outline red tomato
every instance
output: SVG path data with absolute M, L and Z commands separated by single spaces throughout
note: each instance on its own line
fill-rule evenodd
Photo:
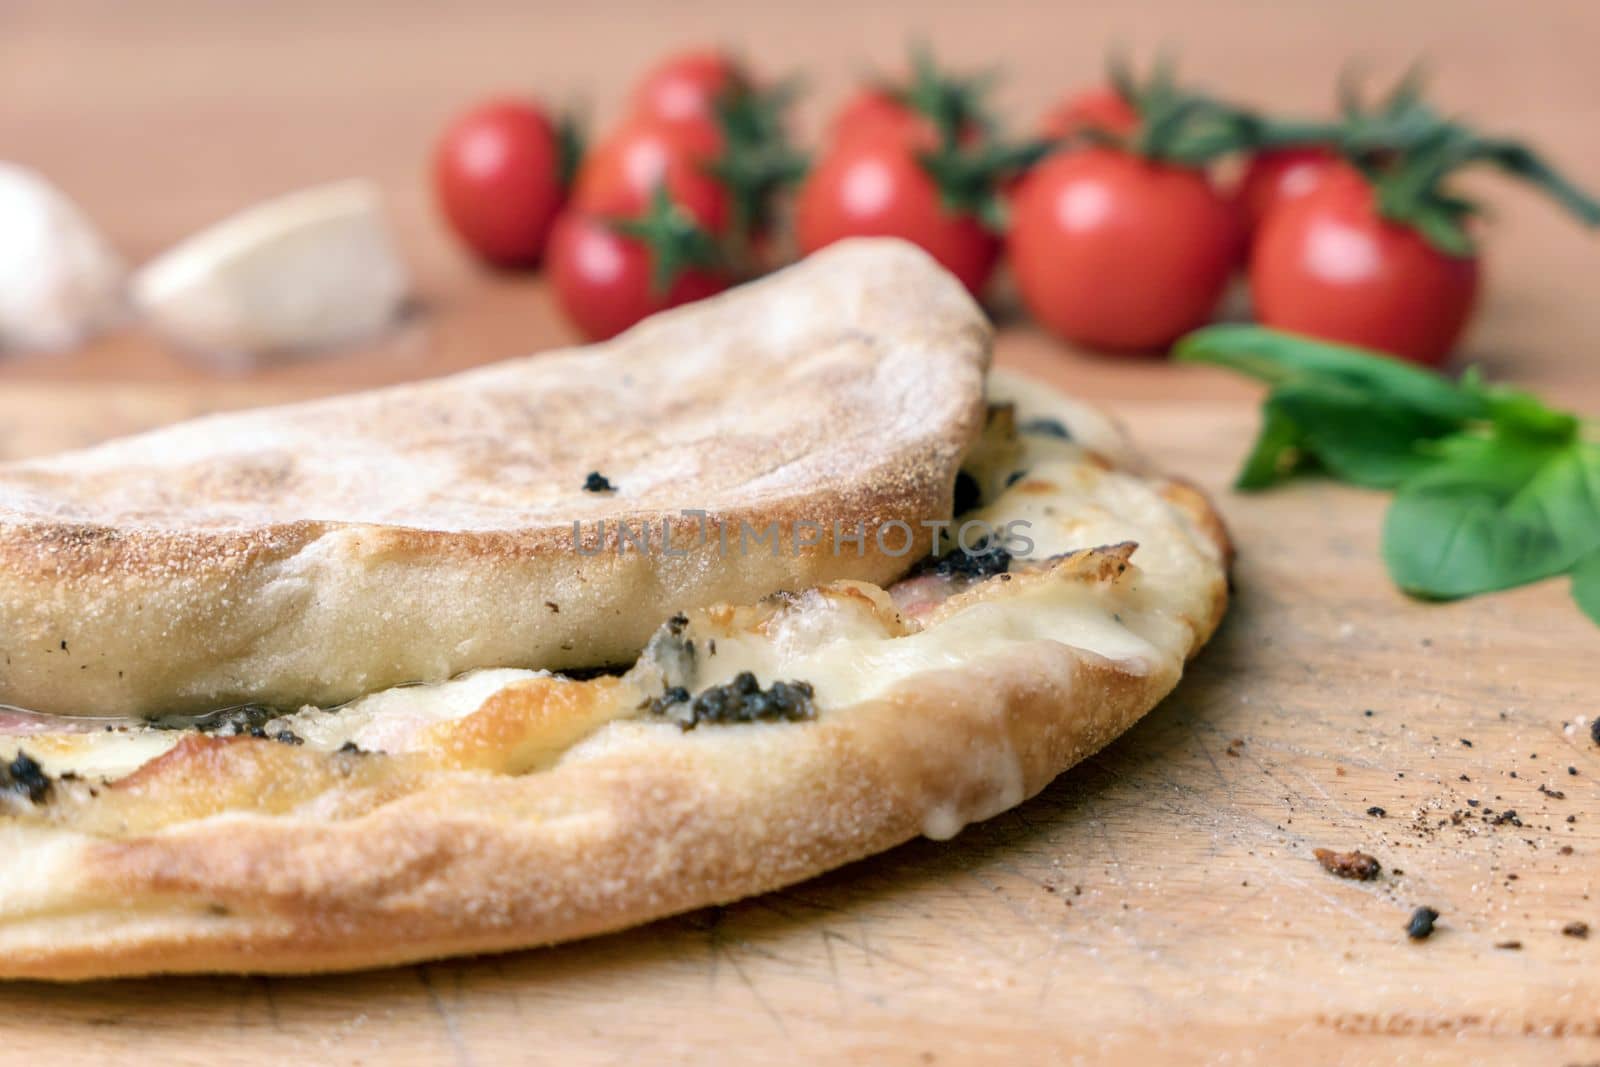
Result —
M 719 149 L 718 137 L 701 126 L 669 124 L 646 116 L 636 116 L 590 150 L 578 173 L 573 192 L 573 207 L 591 214 L 631 218 L 643 213 L 659 185 L 664 184 L 672 199 L 715 235 L 724 231 L 730 214 L 727 190 L 704 169 Z
M 548 269 L 558 303 L 583 334 L 594 341 L 613 337 L 651 314 L 710 296 L 727 288 L 730 280 L 721 273 L 695 268 L 683 270 L 664 294 L 654 291 L 651 280 L 652 252 L 639 240 L 619 234 L 605 220 L 577 211 L 568 211 L 559 218 L 551 234 Z
M 1266 219 L 1252 252 L 1250 284 L 1257 317 L 1264 324 L 1331 340 L 1372 348 L 1429 365 L 1442 365 L 1459 338 L 1475 306 L 1479 277 L 1477 257 L 1456 257 L 1437 250 L 1413 227 L 1379 217 L 1372 188 L 1358 171 L 1341 164 L 1329 169 L 1313 191 L 1282 206 Z
M 1016 195 L 1007 247 L 1022 296 L 1036 319 L 1067 339 L 1108 351 L 1159 350 L 1211 318 L 1225 287 L 1242 241 L 1234 207 L 1217 191 L 1203 171 L 1152 162 L 1108 147 L 1052 155 L 1023 181 Z
M 748 86 L 748 78 L 738 62 L 731 56 L 719 50 L 700 50 L 672 55 L 650 71 L 635 87 L 631 96 L 634 113 L 655 117 L 671 123 L 701 123 L 716 126 L 718 101 L 722 96 Z
M 1248 231 L 1253 234 L 1269 214 L 1281 205 L 1304 196 L 1313 190 L 1338 158 L 1332 150 L 1320 147 L 1304 147 L 1263 152 L 1250 159 L 1235 191 L 1235 198 Z
M 887 139 L 925 136 L 934 130 L 926 117 L 899 99 L 890 90 L 879 87 L 865 87 L 847 100 L 834 116 L 829 126 L 829 138 L 836 143 L 857 138 L 882 138 Z
M 795 229 L 798 246 L 805 255 L 834 242 L 852 236 L 896 236 L 921 246 L 977 295 L 994 270 L 1001 241 L 972 214 L 952 212 L 942 203 L 939 187 L 917 158 L 917 140 L 860 138 L 840 141 L 818 162 L 801 186 L 795 207 Z
M 436 149 L 433 167 L 434 192 L 441 210 L 456 235 L 484 261 L 500 267 L 534 266 L 541 257 L 551 224 L 567 195 L 562 180 L 563 163 L 557 127 L 540 107 L 528 102 L 505 99 L 488 102 L 458 117 L 447 128 Z
M 829 124 L 829 140 L 835 143 L 858 139 L 885 140 L 901 139 L 917 143 L 935 144 L 938 132 L 934 122 L 925 114 L 901 99 L 889 88 L 869 86 L 861 89 L 842 105 Z M 983 129 L 977 122 L 968 121 L 963 124 L 958 136 L 959 143 L 970 146 L 982 137 Z
M 1137 109 L 1113 88 L 1107 86 L 1081 91 L 1062 100 L 1041 119 L 1041 132 L 1047 138 L 1058 139 L 1093 130 L 1119 136 L 1132 134 L 1138 127 L 1140 119 Z

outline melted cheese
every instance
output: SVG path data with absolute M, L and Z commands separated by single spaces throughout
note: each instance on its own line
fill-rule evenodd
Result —
M 1004 488 L 988 505 L 966 517 L 1013 529 L 1033 540 L 1032 565 L 980 583 L 920 616 L 926 624 L 901 617 L 886 591 L 864 583 L 842 582 L 762 605 L 694 611 L 681 641 L 694 640 L 695 654 L 676 655 L 668 667 L 646 655 L 629 675 L 630 693 L 659 694 L 668 684 L 683 684 L 695 693 L 749 670 L 766 686 L 778 681 L 811 682 L 819 715 L 844 714 L 921 674 L 978 663 L 1020 643 L 1053 642 L 1158 681 L 1175 682 L 1219 573 L 1218 551 L 1148 479 L 1106 467 L 1106 459 L 1137 470 L 1139 463 L 1115 425 L 1099 413 L 1014 380 L 1001 380 L 994 391 L 1017 404 L 1019 423 L 1044 414 L 1064 422 L 1072 440 L 1025 432 L 1011 445 L 982 452 L 981 484 Z M 485 669 L 442 684 L 404 687 L 378 692 L 336 709 L 308 709 L 273 722 L 270 733 L 287 727 L 313 748 L 332 750 L 349 741 L 369 751 L 410 752 L 437 745 L 496 693 L 542 672 Z M 978 791 L 930 788 L 921 828 L 928 837 L 941 838 L 1019 803 L 1024 793 L 1023 774 L 1004 723 L 996 721 L 966 755 Z M 0 752 L 24 747 L 51 771 L 113 776 L 133 769 L 177 741 L 177 732 L 138 730 L 10 738 Z M 562 763 L 630 746 L 679 727 L 643 713 L 636 694 L 616 714 L 570 745 Z M 1081 549 L 1136 542 L 1127 572 L 1086 574 L 1061 557 Z M 752 724 L 733 730 L 700 730 L 685 744 L 781 744 L 784 725 Z
M 1022 596 L 978 603 L 919 633 L 899 637 L 854 619 L 812 641 L 820 646 L 800 653 L 794 643 L 775 642 L 762 633 L 718 636 L 716 655 L 705 657 L 695 680 L 697 689 L 722 684 L 742 671 L 751 671 L 766 685 L 779 680 L 810 681 L 820 708 L 838 708 L 876 698 L 912 676 L 932 670 L 951 669 L 989 656 L 1007 646 L 1023 641 L 1050 640 L 1077 647 L 1143 674 L 1162 654 L 1156 643 L 1140 634 L 1134 627 L 1163 629 L 1152 636 L 1167 645 L 1173 636 L 1157 620 L 1141 615 L 1119 621 L 1116 608 L 1094 588 L 1068 581 L 1043 583 Z
M 312 746 L 330 750 L 350 742 L 365 750 L 379 752 L 410 752 L 413 740 L 431 726 L 462 719 L 480 707 L 494 693 L 517 682 L 550 673 L 506 668 L 473 671 L 444 683 L 398 687 L 374 693 L 333 710 L 307 708 L 298 713 L 275 721 L 274 728 L 281 723 Z

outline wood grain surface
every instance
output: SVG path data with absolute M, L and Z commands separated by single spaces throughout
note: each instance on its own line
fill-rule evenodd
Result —
M 1226 489 L 1255 424 L 1251 390 L 1208 372 L 1075 354 L 1017 321 L 1002 293 L 1000 359 L 1114 406 L 1158 459 L 1217 494 L 1240 545 L 1235 611 L 1176 694 L 1116 744 L 1021 807 L 942 844 L 920 841 L 781 893 L 558 949 L 355 975 L 297 980 L 207 979 L 0 987 L 0 1059 L 135 1062 L 590 1063 L 860 1061 L 915 1064 L 1065 1061 L 1282 1063 L 1347 1062 L 1586 1064 L 1600 1062 L 1600 754 L 1586 726 L 1600 711 L 1600 631 L 1580 619 L 1560 582 L 1453 606 L 1411 603 L 1390 589 L 1376 556 L 1382 497 L 1314 482 L 1255 497 Z M 427 375 L 570 341 L 538 279 L 483 276 L 450 247 L 428 208 L 422 167 L 430 137 L 450 110 L 487 89 L 526 88 L 614 115 L 627 77 L 675 43 L 726 39 L 767 67 L 804 69 L 815 92 L 808 124 L 868 65 L 893 65 L 907 36 L 921 32 L 954 62 L 1004 64 L 1003 104 L 1026 119 L 1061 89 L 1092 81 L 1107 43 L 1176 47 L 1197 79 L 1246 98 L 1304 109 L 1322 105 L 1337 70 L 1353 56 L 1389 73 L 1417 54 L 1432 59 L 1440 96 L 1489 124 L 1523 131 L 1578 174 L 1600 182 L 1600 5 L 1584 2 L 990 4 L 815 3 L 790 9 L 747 4 L 0 3 L 0 156 L 38 166 L 80 199 L 134 261 L 262 195 L 358 173 L 382 182 L 420 285 L 420 308 L 392 336 L 357 353 L 219 382 L 131 328 L 76 354 L 0 365 L 0 455 L 45 452 L 194 414 Z M 1466 357 L 1600 413 L 1600 247 L 1525 191 L 1495 188 L 1488 299 Z M 1370 884 L 1335 880 L 1311 856 L 1317 847 L 1366 850 L 1385 868 Z M 1433 939 L 1410 943 L 1403 926 L 1419 904 L 1442 913 Z

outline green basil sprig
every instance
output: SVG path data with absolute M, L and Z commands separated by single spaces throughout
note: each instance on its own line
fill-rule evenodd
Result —
M 1383 555 L 1391 576 L 1404 591 L 1422 598 L 1453 599 L 1518 586 L 1561 574 L 1571 574 L 1574 599 L 1585 613 L 1600 624 L 1600 436 L 1594 423 L 1551 408 L 1529 393 L 1486 383 L 1472 370 L 1457 380 L 1375 353 L 1254 326 L 1213 326 L 1188 335 L 1176 348 L 1177 359 L 1226 367 L 1269 384 L 1260 434 L 1235 484 L 1246 491 L 1267 488 L 1309 467 L 1356 485 L 1396 492 L 1383 529 Z

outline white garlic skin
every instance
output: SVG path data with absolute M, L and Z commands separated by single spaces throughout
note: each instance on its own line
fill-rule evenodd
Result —
M 19 165 L 0 162 L 0 352 L 29 351 L 57 351 L 74 348 L 124 318 L 127 267 L 79 207 L 39 174 Z
M 149 326 L 184 352 L 223 367 L 247 367 L 265 356 L 331 352 L 379 333 L 397 318 L 410 292 L 410 282 L 384 214 L 378 188 L 368 181 L 351 180 L 299 191 L 258 204 L 193 235 L 138 270 L 131 284 L 132 300 Z

